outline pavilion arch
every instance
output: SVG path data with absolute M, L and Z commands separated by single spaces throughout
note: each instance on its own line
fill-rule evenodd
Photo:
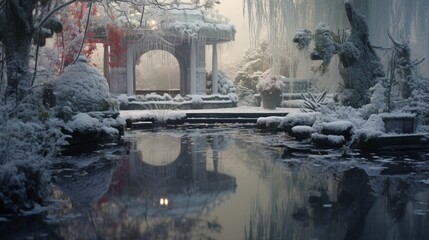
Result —
M 132 55 L 131 62 L 129 63 L 132 67 L 134 92 L 135 92 L 136 80 L 135 74 L 136 64 L 139 58 L 150 51 L 157 50 L 165 51 L 173 55 L 176 59 L 179 65 L 180 79 L 180 94 L 184 96 L 190 91 L 190 87 L 188 74 L 190 65 L 189 58 L 187 55 L 189 44 L 185 42 L 181 42 L 177 43 L 177 40 L 175 41 L 162 40 L 156 37 L 147 37 L 142 41 L 138 42 L 132 46 Z
M 180 94 L 180 67 L 177 58 L 167 51 L 161 50 L 152 50 L 145 53 L 136 61 L 136 81 L 135 83 L 137 95 L 144 95 L 155 92 L 160 95 L 167 93 L 174 97 L 175 95 Z
M 108 64 L 109 51 L 105 45 L 104 55 L 105 76 L 109 79 L 110 87 L 110 91 L 115 94 L 120 94 L 125 93 L 131 95 L 135 95 L 135 72 L 137 59 L 141 57 L 146 52 L 154 50 L 163 50 L 172 54 L 177 60 L 179 65 L 180 79 L 180 95 L 207 95 L 207 73 L 205 59 L 206 59 L 205 52 L 206 45 L 211 45 L 213 49 L 212 54 L 212 90 L 211 94 L 219 94 L 218 89 L 218 64 L 217 45 L 234 40 L 236 31 L 234 26 L 229 24 L 220 17 L 216 19 L 212 19 L 208 16 L 208 12 L 201 9 L 196 9 L 190 4 L 181 4 L 181 6 L 167 11 L 162 11 L 150 16 L 151 19 L 144 19 L 146 22 L 150 20 L 152 25 L 150 29 L 139 27 L 127 30 L 122 43 L 121 43 L 126 52 L 121 53 L 120 59 L 123 60 L 118 66 L 111 67 L 107 72 Z M 97 35 L 99 39 L 104 39 L 107 31 L 101 29 Z

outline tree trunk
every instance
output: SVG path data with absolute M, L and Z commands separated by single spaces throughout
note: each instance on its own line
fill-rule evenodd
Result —
M 31 80 L 29 65 L 29 59 L 32 39 L 34 31 L 33 26 L 33 11 L 35 7 L 35 1 L 27 0 L 12 0 L 7 2 L 5 7 L 1 13 L 0 11 L 0 22 L 4 25 L 0 28 L 2 39 L 0 39 L 3 43 L 5 48 L 5 53 L 7 77 L 7 86 L 5 94 L 6 99 L 12 99 L 21 100 L 25 97 L 28 90 L 30 88 Z

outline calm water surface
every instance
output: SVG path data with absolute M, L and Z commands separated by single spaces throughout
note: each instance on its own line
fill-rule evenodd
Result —
M 0 239 L 394 239 L 429 239 L 429 156 L 427 152 L 412 152 L 397 154 L 366 154 L 349 152 L 318 150 L 294 151 L 281 145 L 298 146 L 282 134 L 256 133 L 252 130 L 241 129 L 194 129 L 127 133 L 127 147 L 111 147 L 95 153 L 58 159 L 53 167 L 54 183 L 51 204 L 40 213 L 10 218 L 0 218 Z

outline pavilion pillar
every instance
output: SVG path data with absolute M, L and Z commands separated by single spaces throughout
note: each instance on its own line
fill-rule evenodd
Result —
M 124 50 L 124 52 L 119 55 L 120 56 L 115 56 L 117 62 L 116 66 L 112 67 L 110 67 L 110 92 L 116 95 L 117 94 L 121 94 L 128 93 L 127 91 L 128 85 L 127 87 L 127 82 L 124 80 L 128 78 L 127 69 L 127 65 L 128 55 L 127 57 L 128 52 Z M 129 47 L 127 42 L 123 41 L 122 45 L 125 49 Z
M 103 43 L 103 51 L 104 49 L 103 56 L 103 72 L 104 76 L 106 79 L 110 88 L 111 83 L 110 82 L 110 77 L 109 60 L 109 46 L 106 42 L 104 45 Z
M 212 94 L 218 94 L 218 58 L 217 49 L 217 45 L 215 42 L 212 46 Z
M 193 39 L 192 37 L 191 42 L 190 61 L 190 93 L 191 95 L 195 95 L 196 93 L 196 57 L 197 57 L 196 53 L 197 43 L 197 39 Z
M 135 79 L 134 74 L 135 62 L 134 57 L 133 48 L 131 44 L 128 44 L 127 49 L 127 56 L 126 54 L 127 60 L 126 68 L 127 84 L 127 94 L 130 95 L 134 95 L 135 93 L 134 88 L 135 90 L 134 83 Z

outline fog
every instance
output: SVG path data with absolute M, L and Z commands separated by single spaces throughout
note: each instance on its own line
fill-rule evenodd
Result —
M 261 40 L 269 40 L 278 53 L 286 54 L 289 58 L 299 62 L 297 72 L 291 77 L 318 78 L 333 90 L 340 80 L 337 69 L 337 60 L 335 57 L 327 74 L 323 77 L 316 75 L 310 71 L 311 65 L 318 65 L 313 61 L 308 61 L 308 52 L 297 52 L 291 40 L 295 30 L 303 27 L 313 29 L 318 22 L 326 22 L 334 31 L 349 27 L 345 14 L 343 0 L 321 1 L 316 2 L 304 0 L 289 1 L 283 0 L 260 0 L 260 2 L 277 2 L 279 10 L 285 16 L 279 17 L 276 23 L 276 34 L 275 41 L 268 38 L 272 26 L 261 19 L 270 17 L 264 16 L 256 16 L 249 27 L 248 10 L 243 8 L 244 0 L 224 0 L 216 7 L 220 14 L 229 19 L 229 23 L 233 24 L 236 29 L 235 41 L 219 45 L 219 69 L 228 73 L 232 79 L 237 71 L 237 65 L 249 47 L 255 47 Z M 355 0 L 354 2 L 360 11 L 366 15 L 370 29 L 370 38 L 373 45 L 389 48 L 392 44 L 386 35 L 388 29 L 397 40 L 409 41 L 414 59 L 428 58 L 428 44 L 427 37 L 429 33 L 427 26 L 429 19 L 427 12 L 429 1 L 425 0 L 413 0 L 409 1 L 401 0 L 383 0 L 379 1 Z M 147 69 L 161 65 L 156 63 L 149 63 L 147 57 L 143 56 L 140 64 L 137 68 L 137 74 L 143 79 L 147 77 L 154 79 L 154 75 L 149 77 Z M 180 74 L 175 66 L 177 63 L 173 57 L 167 64 L 161 64 L 165 66 L 173 66 L 173 68 L 167 71 L 170 79 Z M 206 47 L 206 69 L 210 73 L 212 51 L 211 46 Z M 421 73 L 427 74 L 429 67 L 429 61 L 425 61 L 419 68 Z M 146 86 L 138 83 L 145 80 L 137 80 L 137 86 L 156 89 L 151 82 Z M 178 80 L 169 80 L 167 86 L 178 86 Z M 381 58 L 386 58 L 385 52 L 377 51 Z M 159 68 L 154 72 L 159 73 Z M 260 26 L 256 27 L 259 21 Z

